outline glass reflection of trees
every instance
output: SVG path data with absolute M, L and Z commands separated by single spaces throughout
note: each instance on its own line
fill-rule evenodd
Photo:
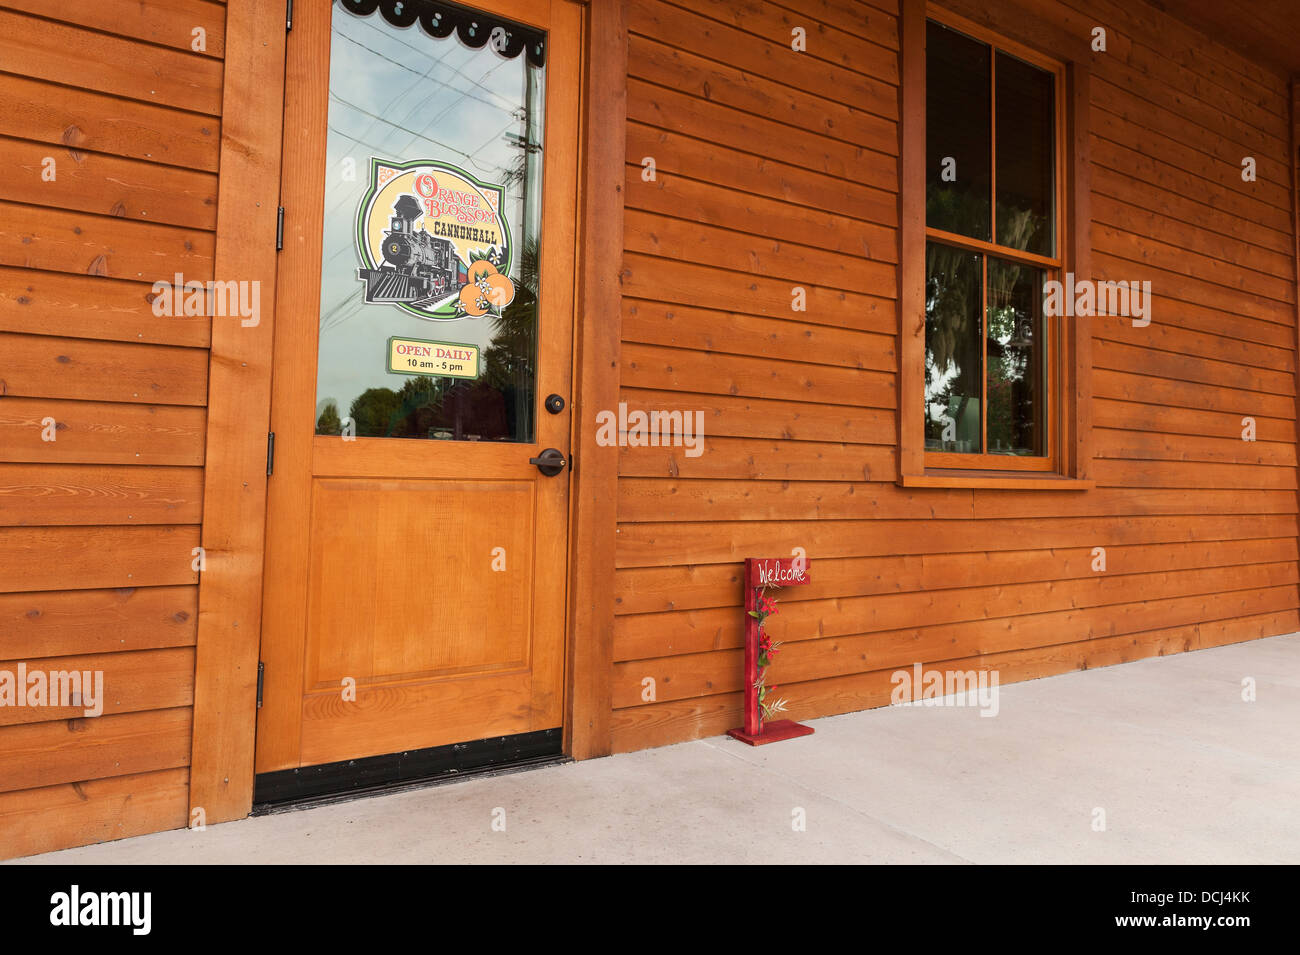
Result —
M 1039 293 L 1045 278 L 1043 270 L 992 258 L 988 259 L 987 320 L 981 323 L 981 284 L 984 267 L 980 254 L 931 241 L 926 251 L 926 440 L 930 450 L 978 454 L 986 438 L 989 453 L 1040 455 L 1045 454 L 1046 372 L 1046 346 Z M 981 423 L 980 402 L 986 399 L 985 422 Z
M 1044 276 L 1041 270 L 991 258 L 988 265 L 987 359 L 988 363 L 987 404 L 987 438 L 990 452 L 1023 455 L 1042 455 L 1045 437 L 1041 426 L 1047 390 L 1043 383 L 1045 344 L 1043 340 L 1040 302 L 1034 291 L 1043 287 Z
M 980 317 L 982 260 L 980 254 L 933 242 L 926 249 L 926 446 L 936 450 L 976 453 L 980 450 L 980 408 L 982 385 L 982 364 L 979 345 L 981 326 Z
M 348 414 L 355 424 L 355 434 L 363 436 L 425 436 L 457 439 L 508 440 L 514 435 L 531 434 L 535 405 L 537 305 L 539 294 L 537 241 L 531 238 L 522 245 L 515 299 L 497 316 L 491 316 L 493 338 L 481 356 L 481 374 L 477 380 L 409 376 L 398 391 L 388 388 L 369 388 L 352 401 Z M 334 402 L 327 402 L 317 421 L 316 434 L 341 435 L 343 426 Z

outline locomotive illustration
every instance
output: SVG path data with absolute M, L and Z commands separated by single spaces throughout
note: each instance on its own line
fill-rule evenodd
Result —
M 415 229 L 415 222 L 423 213 L 419 202 L 414 195 L 403 194 L 394 203 L 393 214 L 382 244 L 382 254 L 385 264 L 375 269 L 360 268 L 358 276 L 366 282 L 365 301 L 369 303 L 419 304 L 436 301 L 452 294 L 462 283 L 460 262 L 449 240 L 431 235 L 425 229 Z

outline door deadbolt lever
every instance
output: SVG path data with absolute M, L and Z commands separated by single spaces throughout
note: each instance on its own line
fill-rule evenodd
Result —
M 543 475 L 553 477 L 561 473 L 567 462 L 564 454 L 556 448 L 546 448 L 539 456 L 530 458 L 529 463 L 536 466 Z

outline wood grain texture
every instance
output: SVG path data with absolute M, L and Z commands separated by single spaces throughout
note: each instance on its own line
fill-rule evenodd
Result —
M 219 119 L 47 82 L 29 77 L 0 74 L 0 93 L 7 107 L 0 115 L 0 133 L 57 147 L 44 153 L 75 161 L 86 153 L 101 153 L 205 172 L 217 171 L 220 129 Z
M 565 724 L 566 752 L 578 759 L 607 755 L 611 750 L 611 688 L 609 677 L 613 663 L 614 596 L 613 589 L 618 475 L 616 449 L 599 444 L 592 424 L 598 411 L 615 407 L 619 396 L 620 338 L 618 323 L 605 319 L 620 312 L 621 263 L 617 252 L 623 248 L 625 134 L 612 133 L 626 131 L 628 38 L 625 5 L 599 3 L 588 6 L 585 84 L 588 92 L 581 121 L 582 167 L 579 180 L 580 216 L 579 276 L 575 366 L 574 450 L 580 463 L 573 476 L 569 570 L 570 620 L 568 667 L 569 688 Z
M 197 615 L 197 586 L 142 586 L 105 590 L 74 590 L 0 594 L 0 626 L 5 634 L 4 652 L 13 659 L 140 650 L 194 645 Z
M 11 173 L 0 181 L 0 199 L 62 209 L 77 209 L 98 215 L 169 224 L 210 231 L 215 228 L 217 175 L 197 172 L 77 150 L 51 150 L 45 145 L 0 136 L 0 163 Z M 53 169 L 52 181 L 42 174 Z
M 200 585 L 190 805 L 203 808 L 209 823 L 244 817 L 251 807 L 266 491 L 266 447 L 269 417 L 273 320 L 267 307 L 254 327 L 231 318 L 214 320 L 211 343 L 202 536 L 209 560 Z M 262 304 L 275 302 L 276 272 L 275 240 L 283 116 L 285 25 L 283 8 L 245 0 L 227 3 L 226 52 L 221 100 L 223 115 L 214 272 L 224 280 L 259 282 Z
M 809 717 L 888 702 L 889 665 L 996 665 L 1008 681 L 1288 631 L 1297 625 L 1296 235 L 1287 90 L 1278 77 L 1157 9 L 1105 0 L 954 0 L 943 7 L 998 35 L 1067 64 L 1063 234 L 1067 266 L 1083 279 L 1151 281 L 1152 324 L 1107 317 L 1068 322 L 1062 387 L 1069 404 L 1062 465 L 1077 490 L 985 479 L 982 486 L 925 476 L 919 447 L 899 435 L 922 411 L 924 202 L 899 202 L 925 193 L 924 3 L 755 0 L 741 16 L 724 3 L 639 0 L 631 3 L 620 401 L 642 412 L 699 409 L 703 414 L 702 455 L 656 445 L 620 449 L 612 742 L 618 752 L 718 732 L 739 722 L 740 561 L 805 548 L 814 565 L 813 585 L 779 595 L 786 612 L 773 623 L 791 644 L 773 676 Z M 784 128 L 780 141 L 733 133 L 755 116 Z M 806 57 L 780 46 L 795 24 L 809 28 Z M 1090 29 L 1104 15 L 1109 43 L 1106 54 L 1090 53 Z M 896 108 L 872 99 L 885 81 L 896 85 Z M 807 288 L 807 313 L 790 310 L 792 286 Z M 842 69 L 859 98 L 827 89 Z M 1256 157 L 1258 181 L 1241 180 L 1240 158 Z M 641 698 L 642 677 L 656 677 L 659 700 Z M 828 108 L 806 116 L 809 93 L 829 99 Z M 893 122 L 893 147 L 882 144 L 880 121 Z M 1254 441 L 1243 440 L 1243 417 L 1254 419 Z M 656 160 L 655 179 L 642 176 L 645 156 Z M 844 142 L 862 149 L 845 167 Z M 705 61 L 721 64 L 713 83 Z
M 81 845 L 94 844 L 187 825 L 189 780 L 187 769 L 177 768 L 0 793 L 0 855 L 5 857 L 33 855 Z
M 0 461 L 38 463 L 199 466 L 203 463 L 205 416 L 203 408 L 9 396 L 0 401 Z
M 189 763 L 191 712 L 187 706 L 168 709 L 80 718 L 0 727 L 0 792 L 10 792 L 182 767 Z
M 199 54 L 156 46 L 9 11 L 0 11 L 0 60 L 10 72 L 73 87 L 92 90 L 147 103 L 155 103 L 214 116 L 222 110 L 222 63 Z
M 97 706 L 84 698 L 53 706 L 5 707 L 0 713 L 0 857 L 39 852 L 186 824 L 197 640 L 200 522 L 205 512 L 204 471 L 211 330 L 209 317 L 155 315 L 156 281 L 212 279 L 216 249 L 219 138 L 227 10 L 206 0 L 112 0 L 83 9 L 20 1 L 0 12 L 0 164 L 9 172 L 0 184 L 0 642 L 1 667 L 102 675 L 104 696 Z
M 207 355 L 204 350 L 163 346 L 0 333 L 0 396 L 101 401 L 144 404 L 203 405 L 207 399 Z
M 211 318 L 206 315 L 189 316 L 155 315 L 152 309 L 156 294 L 152 283 L 20 268 L 0 267 L 0 331 L 21 332 L 40 335 L 55 332 L 61 337 L 200 347 L 205 349 L 209 342 Z M 174 284 L 174 275 L 159 280 Z
M 1029 679 L 1243 641 L 1293 631 L 1300 627 L 1300 614 L 1295 609 L 1228 620 L 1212 620 L 1186 626 L 1049 647 L 934 661 L 926 666 L 944 669 L 998 669 L 1003 683 Z M 615 710 L 613 729 L 614 752 L 622 752 L 719 734 L 742 721 L 742 692 L 735 691 Z M 888 704 L 893 687 L 890 680 L 893 670 L 877 670 L 805 683 L 782 683 L 783 694 L 796 700 L 790 710 L 792 718 L 803 720 Z
M 198 468 L 172 468 L 63 464 L 0 464 L 0 526 L 20 526 L 144 524 L 198 524 L 202 510 L 202 471 Z
M 184 647 L 129 652 L 23 659 L 27 674 L 40 673 L 81 674 L 81 680 L 75 685 L 68 676 L 61 676 L 57 691 L 51 684 L 45 706 L 16 706 L 0 709 L 0 726 L 66 721 L 189 706 L 192 702 L 194 655 L 192 648 Z M 0 667 L 14 673 L 19 661 L 0 661 Z M 64 685 L 70 688 L 66 691 L 68 705 L 56 705 L 64 701 Z M 73 691 L 82 694 L 79 699 L 71 699 Z M 99 715 L 85 717 L 88 709 Z
M 225 12 L 221 6 L 202 0 L 106 0 L 92 5 L 69 7 L 48 4 L 38 0 L 6 0 L 9 8 L 127 38 L 196 53 L 219 60 L 224 55 Z M 196 30 L 202 30 L 202 44 L 197 42 Z
M 155 525 L 138 527 L 116 526 L 20 527 L 0 528 L 0 578 L 10 592 L 142 587 L 197 583 L 193 549 L 200 544 L 197 525 L 165 526 Z

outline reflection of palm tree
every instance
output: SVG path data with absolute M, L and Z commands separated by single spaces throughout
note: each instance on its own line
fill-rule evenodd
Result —
M 511 436 L 519 439 L 531 434 L 535 400 L 538 285 L 539 248 L 536 238 L 526 237 L 520 250 L 518 278 L 515 299 L 492 319 L 493 338 L 485 349 L 483 379 L 504 395 Z

